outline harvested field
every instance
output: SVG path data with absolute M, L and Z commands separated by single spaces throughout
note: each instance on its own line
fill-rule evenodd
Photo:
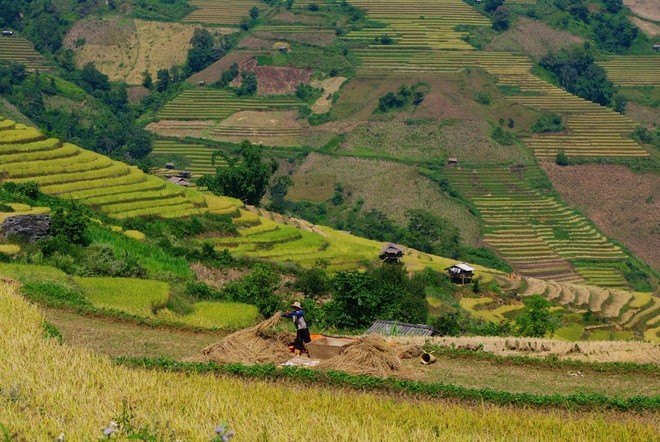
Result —
M 626 107 L 625 115 L 637 122 L 652 127 L 660 123 L 660 108 L 656 108 L 645 106 L 635 103 L 629 102 Z
M 79 68 L 90 62 L 94 62 L 97 69 L 114 81 L 125 81 L 130 84 L 142 84 L 142 72 L 149 71 L 154 79 L 159 69 L 168 69 L 173 66 L 182 64 L 186 61 L 187 51 L 190 47 L 190 40 L 197 25 L 136 20 L 101 19 L 93 18 L 77 22 L 65 37 L 64 45 L 76 53 L 76 62 Z
M 623 3 L 634 13 L 640 17 L 655 21 L 660 21 L 660 3 L 656 0 L 623 0 Z
M 308 127 L 307 123 L 298 119 L 297 112 L 293 111 L 242 111 L 231 115 L 213 128 L 209 133 L 209 138 L 221 141 L 237 142 L 247 139 L 254 143 L 287 147 L 300 145 Z
M 310 32 L 288 32 L 284 29 L 278 30 L 276 26 L 268 26 L 269 31 L 262 31 L 255 34 L 260 37 L 271 39 L 291 41 L 297 42 L 310 45 L 321 46 L 327 46 L 333 43 L 336 37 L 332 29 L 324 28 L 322 32 L 317 32 L 314 30 L 310 30 L 307 28 Z
M 384 161 L 353 158 L 337 158 L 316 154 L 310 154 L 294 176 L 294 182 L 298 185 L 303 182 L 298 176 L 323 174 L 335 176 L 337 182 L 341 183 L 347 192 L 353 193 L 349 199 L 364 198 L 364 211 L 374 209 L 387 213 L 390 218 L 401 223 L 406 223 L 405 211 L 412 208 L 425 209 L 447 218 L 461 229 L 462 238 L 473 245 L 478 239 L 478 228 L 476 220 L 464 207 L 443 196 L 434 183 L 418 174 L 415 167 Z M 294 186 L 291 191 L 294 191 L 304 199 L 305 190 Z M 393 187 L 391 177 L 396 175 L 399 185 Z
M 443 346 L 469 350 L 478 350 L 505 356 L 510 355 L 523 355 L 533 357 L 542 357 L 555 356 L 560 359 L 579 360 L 590 362 L 627 362 L 660 364 L 660 344 L 629 341 L 608 341 L 570 342 L 557 340 L 536 338 L 497 337 L 389 337 L 386 340 L 404 344 L 415 344 L 422 345 L 426 343 Z
M 566 201 L 575 205 L 589 217 L 604 233 L 621 242 L 656 269 L 660 269 L 660 236 L 657 232 L 660 209 L 660 185 L 655 174 L 635 174 L 624 166 L 589 165 L 565 167 L 558 167 L 553 163 L 547 162 L 541 164 L 555 187 Z M 635 202 L 633 211 L 631 201 Z
M 146 88 L 140 85 L 141 86 L 131 86 L 127 88 L 128 99 L 131 104 L 139 103 L 141 99 L 149 95 L 150 91 Z
M 516 27 L 494 37 L 490 44 L 486 48 L 487 51 L 518 52 L 522 52 L 538 58 L 543 56 L 550 51 L 556 51 L 564 47 L 582 44 L 585 40 L 566 31 L 559 31 L 538 20 L 534 20 L 522 17 L 518 21 Z
M 162 136 L 182 138 L 188 137 L 203 138 L 211 129 L 214 125 L 213 121 L 179 120 L 161 120 L 157 122 L 153 122 L 146 126 L 147 130 Z
M 253 69 L 257 77 L 258 87 L 258 94 L 264 95 L 287 94 L 291 94 L 295 92 L 297 86 L 302 83 L 309 84 L 311 73 L 311 69 L 301 69 L 289 67 L 261 66 L 257 66 Z
M 272 42 L 264 39 L 251 36 L 249 36 L 240 41 L 241 42 L 237 45 L 237 49 L 253 49 L 270 50 L 272 46 Z
M 323 94 L 311 107 L 312 112 L 318 114 L 329 112 L 332 106 L 332 95 L 339 90 L 341 86 L 348 78 L 343 77 L 333 77 L 322 80 L 315 80 L 310 83 L 314 87 L 323 89 Z
M 344 346 L 344 350 L 337 356 L 322 362 L 320 366 L 325 369 L 336 370 L 359 375 L 369 375 L 381 377 L 387 377 L 395 375 L 402 375 L 403 367 L 396 348 L 390 345 L 381 337 L 377 335 L 367 335 Z

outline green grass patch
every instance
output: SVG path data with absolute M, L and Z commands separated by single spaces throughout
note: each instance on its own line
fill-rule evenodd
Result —
M 256 306 L 248 304 L 231 302 L 199 302 L 194 304 L 194 312 L 184 315 L 176 315 L 169 310 L 163 310 L 158 312 L 157 317 L 163 319 L 170 321 L 203 328 L 245 328 L 253 325 L 259 317 L 259 312 Z
M 3 263 L 0 266 L 0 275 L 23 282 L 27 282 L 40 280 L 64 282 L 64 283 L 68 282 L 69 278 L 63 271 L 53 267 L 41 265 Z
M 582 336 L 584 332 L 584 327 L 579 324 L 568 324 L 570 325 L 563 326 L 557 329 L 554 334 L 552 338 L 559 339 L 570 341 L 578 341 Z
M 128 278 L 113 278 L 101 277 L 85 278 L 75 277 L 74 281 L 94 306 L 101 308 L 107 308 L 141 316 L 151 316 L 156 307 L 167 303 L 170 289 L 167 283 L 159 281 Z

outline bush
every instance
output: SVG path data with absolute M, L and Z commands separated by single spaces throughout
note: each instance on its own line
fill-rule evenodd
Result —
M 88 230 L 90 219 L 86 212 L 79 205 L 71 205 L 68 210 L 61 208 L 56 209 L 51 219 L 50 223 L 49 234 L 54 237 L 62 237 L 72 244 L 85 246 L 89 244 L 91 240 Z
M 476 102 L 481 104 L 484 105 L 490 105 L 492 101 L 490 95 L 482 91 L 478 91 L 474 93 L 474 98 Z
M 510 132 L 504 130 L 500 127 L 495 127 L 491 132 L 491 138 L 495 141 L 500 144 L 509 146 L 514 144 L 515 136 Z
M 523 310 L 519 313 L 515 320 L 518 329 L 518 333 L 522 336 L 536 337 L 541 338 L 554 332 L 557 326 L 557 322 L 550 312 L 551 303 L 546 299 L 539 295 L 533 295 L 522 299 L 525 306 Z
M 555 160 L 556 164 L 560 166 L 568 166 L 569 164 L 569 159 L 565 152 L 561 149 L 557 154 Z
M 561 116 L 554 114 L 545 114 L 541 115 L 531 128 L 532 131 L 537 133 L 554 132 L 560 132 L 566 129 L 565 128 Z

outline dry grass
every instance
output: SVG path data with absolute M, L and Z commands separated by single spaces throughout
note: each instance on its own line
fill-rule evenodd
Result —
M 21 440 L 52 440 L 62 433 L 67 440 L 93 440 L 100 436 L 100 427 L 117 418 L 122 409 L 122 402 L 131 408 L 134 425 L 159 431 L 159 437 L 195 441 L 209 440 L 218 421 L 226 421 L 237 433 L 236 440 L 290 440 L 291 433 L 306 440 L 326 440 L 330 434 L 333 439 L 348 441 L 405 440 L 427 441 L 506 440 L 564 440 L 569 441 L 606 440 L 648 441 L 656 437 L 654 425 L 619 416 L 616 420 L 604 419 L 602 414 L 569 415 L 552 412 L 484 406 L 472 409 L 455 405 L 422 401 L 384 400 L 383 396 L 282 385 L 212 376 L 145 371 L 114 366 L 107 357 L 96 356 L 82 349 L 61 346 L 52 340 L 44 340 L 41 328 L 42 318 L 38 310 L 28 304 L 7 285 L 0 289 L 0 351 L 4 362 L 0 366 L 0 421 L 8 425 L 10 432 L 17 432 Z
M 340 355 L 334 357 L 322 362 L 321 367 L 326 369 L 337 370 L 353 374 L 362 375 L 371 375 L 380 377 L 401 376 L 403 367 L 396 348 L 390 345 L 381 337 L 377 335 L 367 335 L 346 345 Z
M 356 198 L 364 198 L 364 211 L 375 209 L 385 213 L 396 222 L 407 223 L 406 210 L 416 208 L 428 210 L 440 216 L 446 217 L 461 229 L 462 238 L 469 243 L 474 243 L 478 237 L 478 226 L 475 218 L 463 207 L 441 194 L 436 185 L 429 180 L 420 176 L 414 167 L 391 162 L 354 158 L 337 158 L 316 154 L 310 154 L 294 176 L 295 185 L 292 189 L 300 199 L 304 198 L 305 189 L 299 187 L 304 181 L 298 176 L 322 174 L 334 176 L 337 182 L 341 183 L 347 192 L 351 191 L 352 195 L 348 200 L 350 205 Z M 397 186 L 391 185 L 395 176 Z
M 168 69 L 173 66 L 183 64 L 190 46 L 190 40 L 197 25 L 136 20 L 128 21 L 113 19 L 89 19 L 77 22 L 65 38 L 65 46 L 76 51 L 76 63 L 81 67 L 90 62 L 94 62 L 97 68 L 115 81 L 125 81 L 130 84 L 142 84 L 142 74 L 145 70 L 149 71 L 154 79 L 159 69 Z M 85 39 L 83 46 L 76 47 L 77 39 Z
M 637 15 L 643 18 L 655 21 L 660 21 L 660 3 L 656 0 L 623 0 L 623 3 L 633 11 Z
M 337 77 L 333 77 L 322 80 L 315 80 L 310 83 L 314 87 L 323 89 L 323 94 L 311 107 L 313 113 L 320 114 L 329 112 L 332 106 L 332 95 L 339 90 L 341 86 L 348 78 L 339 76 Z
M 568 359 L 592 362 L 631 362 L 660 364 L 660 344 L 629 341 L 571 342 L 550 339 L 507 337 L 436 337 L 430 338 L 414 337 L 387 338 L 401 344 L 421 344 L 428 343 L 436 345 L 473 350 L 479 350 L 500 355 L 523 355 L 535 357 L 555 356 L 561 359 Z

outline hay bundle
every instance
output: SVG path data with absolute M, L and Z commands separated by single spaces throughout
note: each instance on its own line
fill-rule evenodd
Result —
M 422 353 L 422 347 L 418 345 L 414 344 L 410 344 L 408 345 L 404 345 L 397 348 L 397 354 L 400 359 L 413 359 L 419 357 Z
M 281 320 L 281 313 L 277 313 L 269 319 L 253 327 L 239 331 L 227 336 L 217 343 L 202 349 L 201 361 L 211 361 L 224 364 L 233 363 L 253 364 L 262 363 L 281 363 L 289 359 L 288 344 L 294 340 L 295 336 L 291 333 L 275 328 Z
M 396 349 L 391 346 L 382 338 L 376 335 L 367 335 L 345 346 L 341 354 L 322 363 L 320 367 L 346 372 L 352 374 L 377 376 L 384 377 L 390 376 L 401 371 L 402 365 L 397 353 Z

